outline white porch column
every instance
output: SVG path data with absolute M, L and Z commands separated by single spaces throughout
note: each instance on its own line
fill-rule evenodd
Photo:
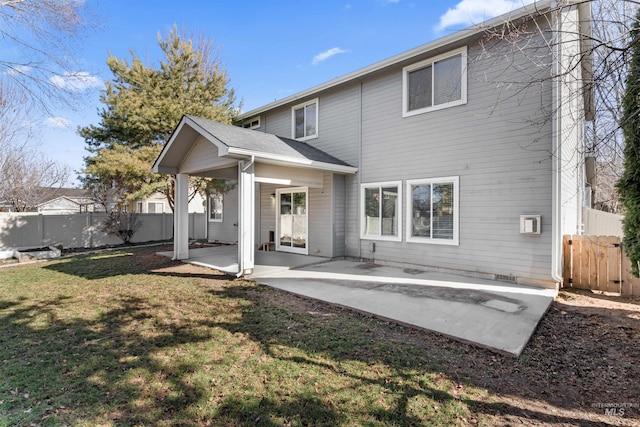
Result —
M 254 164 L 253 159 L 250 162 L 246 161 L 240 161 L 238 165 L 239 171 L 238 185 L 239 193 L 238 234 L 238 253 L 239 275 L 249 274 L 253 272 L 254 264 L 255 239 L 254 234 L 255 198 L 255 187 Z
M 174 258 L 180 260 L 189 258 L 189 251 L 188 246 L 189 240 L 188 227 L 189 223 L 188 210 L 188 190 L 189 174 L 177 174 L 175 181 L 174 208 Z

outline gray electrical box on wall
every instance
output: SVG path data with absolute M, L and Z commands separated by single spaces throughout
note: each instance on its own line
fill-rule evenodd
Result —
M 536 235 L 540 234 L 541 230 L 541 215 L 520 215 L 520 233 L 530 235 Z

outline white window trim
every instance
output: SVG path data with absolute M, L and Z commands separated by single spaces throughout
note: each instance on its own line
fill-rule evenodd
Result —
M 160 212 L 153 212 L 156 213 L 165 213 L 165 206 L 164 202 L 158 201 L 148 201 L 147 204 L 147 213 L 150 213 L 150 211 L 149 207 L 151 203 L 158 205 L 158 204 L 162 206 L 162 211 Z
M 319 98 L 316 98 L 296 105 L 291 108 L 291 120 L 292 118 L 291 131 L 292 139 L 295 139 L 299 141 L 304 141 L 313 139 L 317 139 L 319 136 Z M 315 135 L 308 136 L 296 138 L 295 133 L 295 110 L 302 108 L 312 104 L 316 104 L 316 112 L 315 116 L 316 122 L 316 131 Z
M 402 116 L 407 117 L 447 108 L 467 103 L 467 46 L 430 58 L 403 68 L 402 101 Z M 408 106 L 409 101 L 408 90 L 408 76 L 410 72 L 433 64 L 438 61 L 455 56 L 461 54 L 461 99 L 447 103 L 409 111 Z
M 242 127 L 246 129 L 250 129 L 252 130 L 260 128 L 261 124 L 261 117 L 259 116 L 255 117 L 251 117 L 253 118 L 246 120 L 242 122 Z M 250 124 L 257 120 L 258 124 L 254 126 L 250 125 L 249 127 L 245 127 L 245 126 L 248 122 Z
M 224 195 L 219 193 L 215 193 L 217 194 L 213 194 L 208 197 L 208 209 L 207 213 L 208 221 L 211 222 L 223 222 L 224 212 Z M 213 218 L 211 218 L 212 208 L 212 202 L 213 198 L 219 196 L 221 200 L 222 207 L 222 211 L 219 219 Z
M 459 176 L 454 176 L 450 177 L 444 177 L 406 180 L 406 201 L 407 199 L 406 216 L 407 225 L 406 230 L 406 242 L 429 244 L 459 246 Z M 412 185 L 443 183 L 452 183 L 454 184 L 453 219 L 453 239 L 444 239 L 412 236 L 412 219 L 413 209 L 412 202 L 413 204 Z
M 402 181 L 389 181 L 385 182 L 361 183 L 360 200 L 360 238 L 364 240 L 397 241 L 402 241 L 402 193 L 403 195 L 402 186 Z M 365 230 L 366 224 L 364 220 L 365 216 L 365 189 L 370 188 L 375 188 L 388 187 L 391 186 L 395 186 L 398 188 L 397 203 L 397 218 L 398 224 L 396 236 L 370 235 L 365 234 Z
M 276 250 L 278 251 L 308 255 L 309 253 L 309 235 L 310 237 L 309 228 L 309 187 L 285 187 L 287 188 L 276 189 Z M 282 193 L 292 194 L 298 192 L 305 192 L 305 199 L 306 213 L 305 217 L 306 243 L 305 248 L 296 248 L 292 246 L 283 246 L 280 244 L 281 222 L 281 208 L 280 197 Z

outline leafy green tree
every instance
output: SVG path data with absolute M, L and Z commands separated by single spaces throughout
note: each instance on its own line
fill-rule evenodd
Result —
M 631 32 L 632 44 L 629 67 L 626 83 L 626 89 L 623 101 L 623 113 L 621 125 L 623 130 L 625 142 L 624 155 L 624 172 L 619 181 L 617 187 L 624 212 L 623 229 L 624 233 L 623 244 L 626 253 L 632 261 L 632 271 L 635 276 L 639 277 L 638 261 L 640 261 L 640 45 L 638 41 L 640 34 L 640 9 L 636 16 L 634 27 Z
M 79 133 L 85 140 L 87 149 L 91 154 L 85 158 L 84 186 L 98 192 L 106 187 L 115 187 L 123 202 L 143 198 L 157 192 L 163 192 L 173 207 L 173 188 L 171 179 L 164 175 L 151 173 L 151 166 L 185 113 L 230 124 L 236 111 L 234 90 L 228 87 L 230 80 L 220 63 L 212 42 L 206 38 L 200 37 L 196 42 L 183 34 L 174 26 L 168 37 L 164 39 L 158 34 L 158 44 L 164 55 L 157 68 L 146 66 L 131 50 L 132 62 L 109 55 L 107 63 L 114 76 L 113 80 L 106 83 L 106 87 L 101 96 L 101 101 L 105 106 L 100 112 L 100 124 L 79 128 Z M 194 178 L 191 183 L 194 196 L 196 191 L 204 192 L 207 187 L 206 180 Z

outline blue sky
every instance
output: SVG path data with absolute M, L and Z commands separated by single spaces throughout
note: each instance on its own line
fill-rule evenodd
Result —
M 519 7 L 532 0 L 385 0 L 263 1 L 186 0 L 176 1 L 86 0 L 90 9 L 99 16 L 99 27 L 86 33 L 75 53 L 82 69 L 69 71 L 87 73 L 92 77 L 82 80 L 89 88 L 83 92 L 83 100 L 76 111 L 61 109 L 33 124 L 41 129 L 37 142 L 39 147 L 47 156 L 66 164 L 76 171 L 82 169 L 85 141 L 76 134 L 77 127 L 98 123 L 99 96 L 104 81 L 113 78 L 105 63 L 109 51 L 119 58 L 131 59 L 130 49 L 148 65 L 156 66 L 160 58 L 156 35 L 166 36 L 175 24 L 189 31 L 201 32 L 213 40 L 220 49 L 220 59 L 228 71 L 232 86 L 247 111 L 410 49 L 470 25 Z M 59 84 L 69 84 L 62 79 Z

